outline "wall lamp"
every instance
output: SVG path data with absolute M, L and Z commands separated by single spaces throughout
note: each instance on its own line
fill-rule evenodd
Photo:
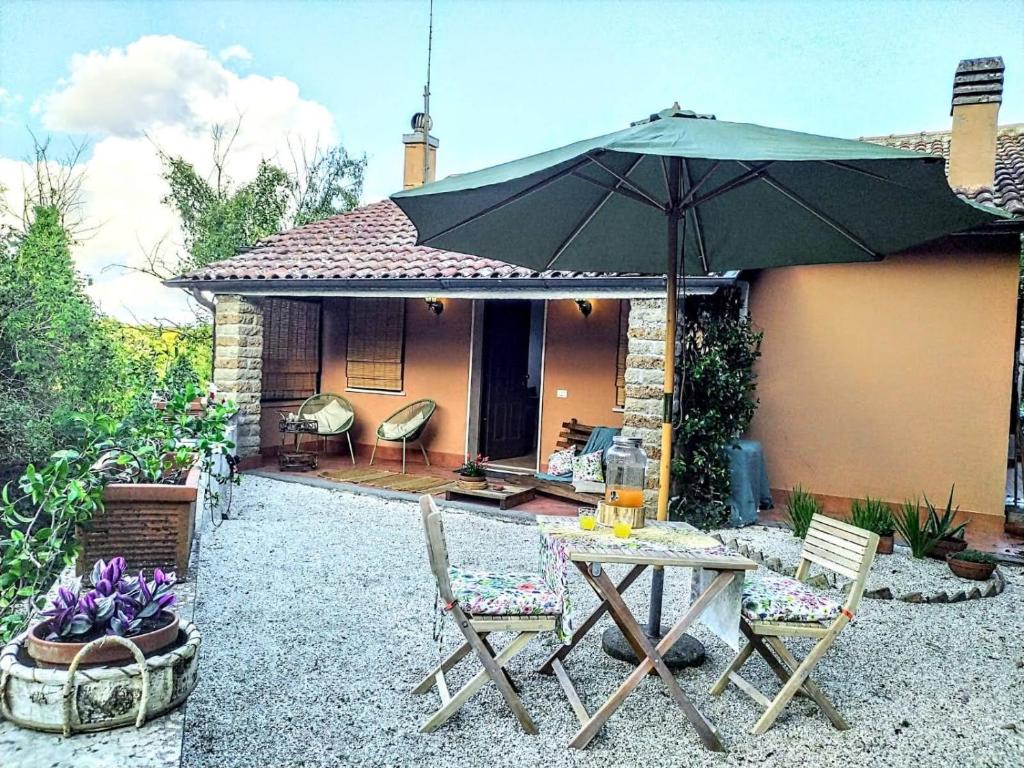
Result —
M 575 302 L 580 312 L 584 317 L 588 317 L 591 313 L 593 308 L 591 302 L 585 299 L 574 299 Z
M 424 299 L 426 307 L 429 311 L 436 315 L 441 315 L 444 309 L 444 304 L 436 297 L 427 297 Z

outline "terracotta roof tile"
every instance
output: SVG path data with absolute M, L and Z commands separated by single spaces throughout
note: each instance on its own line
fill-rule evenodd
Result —
M 1001 208 L 1015 215 L 1024 215 L 1024 124 L 999 127 L 997 134 L 995 177 L 993 186 L 972 189 L 960 188 L 955 190 L 961 197 L 982 204 Z M 866 137 L 862 140 L 893 147 L 943 156 L 948 162 L 951 135 L 950 130 L 910 134 L 872 137 Z
M 265 238 L 234 257 L 184 275 L 182 279 L 208 281 L 226 280 L 333 279 L 529 278 L 596 276 L 600 273 L 556 271 L 540 272 L 494 260 L 415 245 L 416 231 L 411 222 L 392 201 L 385 200 Z M 616 273 L 601 273 L 613 277 Z
M 540 272 L 484 258 L 415 245 L 415 227 L 393 202 L 385 200 L 265 238 L 249 249 L 231 258 L 185 275 L 179 279 L 201 281 L 237 280 L 326 279 L 350 279 L 539 278 L 612 277 L 618 274 L 554 270 Z M 1017 215 L 1024 215 L 1024 125 L 1000 127 L 997 143 L 996 179 L 992 188 L 956 191 L 963 197 L 983 204 L 997 206 Z M 948 157 L 950 133 L 946 131 L 867 138 L 862 140 Z

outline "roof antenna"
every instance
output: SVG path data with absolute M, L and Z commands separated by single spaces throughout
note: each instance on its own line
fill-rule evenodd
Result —
M 429 145 L 429 134 L 432 124 L 429 107 L 432 51 L 433 16 L 433 0 L 429 1 L 428 47 L 426 81 L 424 88 L 424 118 L 422 122 L 422 130 L 424 138 L 424 151 L 423 184 L 428 183 L 430 158 Z

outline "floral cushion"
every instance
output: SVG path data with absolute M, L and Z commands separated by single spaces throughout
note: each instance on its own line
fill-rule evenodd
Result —
M 548 459 L 548 473 L 552 475 L 569 475 L 573 470 L 573 465 L 575 453 L 575 446 L 570 448 L 552 453 Z
M 747 577 L 743 585 L 742 604 L 742 614 L 748 621 L 777 621 L 800 622 L 829 621 L 840 613 L 842 605 L 824 594 L 795 579 L 779 575 L 755 575 Z
M 604 477 L 602 463 L 603 452 L 597 450 L 596 452 L 588 453 L 572 459 L 572 473 L 574 482 L 581 481 L 604 482 Z
M 449 575 L 453 593 L 461 608 L 468 613 L 474 615 L 520 616 L 525 615 L 559 615 L 563 609 L 562 598 L 550 589 L 540 574 L 499 574 L 449 567 Z

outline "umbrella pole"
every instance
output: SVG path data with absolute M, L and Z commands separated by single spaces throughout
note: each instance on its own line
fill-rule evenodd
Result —
M 667 521 L 671 485 L 672 429 L 676 332 L 678 261 L 679 248 L 678 237 L 679 222 L 678 195 L 681 162 L 678 158 L 670 158 L 668 173 L 671 199 L 667 219 L 666 288 L 666 316 L 664 346 L 664 379 L 662 413 L 662 423 L 657 520 Z M 648 621 L 648 636 L 660 637 L 664 579 L 664 568 L 657 567 L 653 569 Z
M 681 172 L 681 159 L 668 158 L 668 178 L 671 199 L 667 216 L 666 311 L 664 362 L 663 412 L 657 519 L 663 521 L 668 519 L 668 506 L 671 486 L 672 428 L 678 287 L 679 225 L 680 221 L 679 200 L 679 184 Z M 674 669 L 701 665 L 704 660 L 704 646 L 689 635 L 683 635 L 668 652 L 662 654 L 666 667 Z M 661 625 L 665 571 L 661 566 L 652 569 L 651 593 L 646 634 L 656 643 L 662 636 Z M 614 658 L 637 664 L 635 652 L 617 627 L 611 627 L 601 636 L 604 651 Z

